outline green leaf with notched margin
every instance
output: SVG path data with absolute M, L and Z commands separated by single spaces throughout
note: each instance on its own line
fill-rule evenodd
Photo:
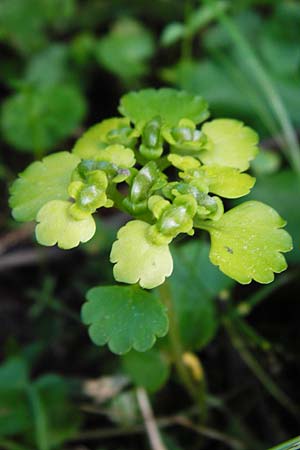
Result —
M 201 171 L 202 169 L 208 181 L 209 192 L 216 194 L 225 198 L 237 198 L 245 195 L 249 193 L 255 182 L 255 178 L 254 178 L 247 174 L 241 173 L 238 170 L 231 167 L 213 166 L 202 166 Z
M 209 165 L 217 165 L 236 168 L 242 171 L 249 169 L 249 161 L 253 160 L 258 152 L 257 144 L 258 142 L 258 135 L 250 128 L 245 126 L 242 122 L 231 119 L 216 119 L 203 125 L 202 130 L 208 138 L 207 150 L 203 151 L 200 158 L 203 163 Z
M 291 170 L 284 170 L 272 175 L 257 176 L 257 181 L 251 193 L 247 196 L 247 200 L 257 200 L 266 203 L 275 208 L 278 213 L 287 220 L 287 224 L 286 228 L 293 238 L 294 244 L 293 250 L 287 254 L 287 260 L 290 262 L 300 262 L 300 207 L 299 209 L 300 187 L 299 176 Z
M 92 238 L 95 232 L 95 222 L 92 216 L 89 216 L 82 220 L 75 220 L 69 211 L 71 203 L 67 201 L 58 200 L 54 200 L 45 204 L 40 210 L 37 215 L 36 238 L 39 243 L 46 246 L 52 246 L 56 244 L 61 248 L 68 249 L 78 246 L 80 242 L 86 242 Z
M 17 221 L 30 221 L 35 219 L 38 212 L 44 204 L 52 200 L 67 200 L 69 197 L 68 190 L 68 186 L 70 182 L 72 172 L 81 161 L 78 157 L 68 152 L 59 152 L 46 157 L 41 161 L 34 162 L 27 167 L 19 176 L 17 180 L 15 180 L 10 189 L 10 199 L 9 201 L 13 216 Z
M 206 119 L 209 115 L 206 102 L 202 97 L 193 95 L 183 91 L 179 91 L 168 88 L 156 89 L 147 89 L 136 92 L 132 92 L 123 96 L 120 102 L 119 111 L 125 116 L 129 118 L 133 123 L 146 122 L 157 116 L 160 116 L 164 125 L 171 126 L 176 126 L 182 118 L 190 119 L 196 123 L 199 123 Z
M 151 226 L 147 223 L 139 220 L 135 220 L 129 222 L 120 229 L 117 236 L 118 240 L 114 242 L 111 252 L 110 259 L 112 263 L 116 263 L 113 270 L 115 279 L 118 281 L 131 284 L 139 283 L 142 288 L 151 289 L 158 286 L 164 282 L 166 278 L 172 273 L 173 267 L 173 260 L 167 244 L 156 245 L 149 239 L 147 235 Z
M 170 374 L 170 366 L 169 362 L 163 354 L 157 348 L 152 348 L 146 352 L 142 353 L 133 350 L 122 357 L 122 363 L 125 371 L 137 386 L 141 386 L 151 392 L 154 392 L 160 389 L 166 382 Z
M 105 120 L 91 127 L 83 134 L 81 138 L 77 140 L 73 149 L 73 153 L 74 153 L 83 159 L 95 159 L 97 156 L 100 150 L 104 149 L 109 143 L 108 137 L 109 133 L 120 128 L 125 127 L 129 127 L 130 120 L 126 118 L 117 118 L 113 117 Z
M 179 89 L 183 89 L 195 95 L 204 95 L 209 105 L 212 117 L 251 117 L 253 122 L 253 108 L 248 99 L 230 77 L 225 72 L 223 67 L 210 59 L 202 58 L 201 61 L 184 60 L 171 67 L 165 68 L 162 73 L 164 79 Z
M 3 104 L 1 115 L 1 126 L 4 137 L 10 145 L 21 151 L 32 152 L 43 152 L 52 148 L 74 131 L 84 117 L 86 109 L 85 99 L 79 89 L 73 86 L 60 84 L 61 85 L 46 86 L 42 88 L 29 88 L 10 97 Z
M 87 301 L 82 308 L 82 319 L 85 324 L 89 326 L 89 334 L 93 342 L 97 345 L 104 345 L 107 343 L 111 351 L 117 354 L 123 354 L 127 352 L 132 348 L 140 352 L 144 352 L 152 347 L 156 341 L 156 337 L 162 337 L 168 332 L 168 320 L 165 307 L 160 302 L 154 293 L 150 293 L 135 286 L 99 286 L 88 291 L 87 296 Z
M 212 263 L 218 266 L 224 273 L 242 284 L 247 284 L 254 280 L 261 283 L 269 283 L 273 281 L 274 277 L 273 273 L 279 273 L 285 270 L 287 266 L 285 259 L 281 252 L 289 252 L 292 248 L 292 240 L 290 236 L 286 231 L 281 229 L 286 223 L 278 214 L 276 211 L 269 206 L 259 202 L 251 201 L 242 204 L 232 209 L 224 214 L 219 221 L 209 223 L 207 220 L 200 228 L 208 229 L 211 237 L 211 242 L 210 259 Z
M 174 259 L 174 271 L 170 279 L 170 283 L 172 292 L 172 300 L 177 320 L 182 343 L 186 350 L 198 350 L 202 348 L 210 342 L 216 334 L 219 324 L 217 309 L 216 298 L 222 290 L 230 288 L 234 283 L 231 279 L 222 274 L 209 260 L 209 246 L 207 242 L 196 240 L 190 240 L 189 242 L 172 249 L 172 255 Z

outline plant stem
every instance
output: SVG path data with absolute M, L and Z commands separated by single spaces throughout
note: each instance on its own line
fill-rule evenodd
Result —
M 188 33 L 186 33 L 186 26 L 188 22 L 192 9 L 190 2 L 190 0 L 185 0 L 184 5 L 184 21 L 185 29 L 184 34 L 181 45 L 181 59 L 182 61 L 186 60 L 190 60 L 192 56 L 192 50 L 193 36 Z
M 32 223 L 27 223 L 25 224 L 20 226 L 16 229 L 10 231 L 6 234 L 1 237 L 0 240 L 0 254 L 4 253 L 11 247 L 13 247 L 26 240 L 30 238 L 34 230 L 34 227 Z
M 144 388 L 141 387 L 136 389 L 137 400 L 144 420 L 145 426 L 149 439 L 152 450 L 168 450 L 163 443 L 160 434 L 152 409 L 147 393 Z
M 261 349 L 261 350 L 266 351 L 270 350 L 272 347 L 271 343 L 259 334 L 258 334 L 256 330 L 251 326 L 242 318 L 238 315 L 237 315 L 235 310 L 233 310 L 232 315 L 232 320 L 233 320 L 235 324 L 237 329 L 241 334 L 244 337 L 249 341 L 252 346 L 254 344 Z
M 111 184 L 108 189 L 109 198 L 110 198 L 113 200 L 114 204 L 114 206 L 124 213 L 127 214 L 128 214 L 126 210 L 123 205 L 124 196 L 119 192 L 115 184 L 111 183 Z
M 183 360 L 184 351 L 180 337 L 178 327 L 178 323 L 172 299 L 171 289 L 169 284 L 166 280 L 165 283 L 159 287 L 159 291 L 162 301 L 168 309 L 170 326 L 169 327 L 169 336 L 171 348 L 177 373 L 182 383 L 185 387 L 191 398 L 198 405 L 199 411 L 199 416 L 202 422 L 204 422 L 206 417 L 206 386 L 204 374 L 201 380 L 195 384 Z
M 233 323 L 228 316 L 223 319 L 223 323 L 228 334 L 231 340 L 233 345 L 239 353 L 241 357 L 245 363 L 254 374 L 269 393 L 272 396 L 276 399 L 279 404 L 280 404 L 294 416 L 298 419 L 300 411 L 298 406 L 294 405 L 290 399 L 273 381 L 270 377 L 256 360 L 246 346 L 236 330 Z
M 157 418 L 156 423 L 159 428 L 169 428 L 178 425 L 189 429 L 202 436 L 221 442 L 225 443 L 232 448 L 241 450 L 245 448 L 242 442 L 228 435 L 217 430 L 200 425 L 197 425 L 190 420 L 185 415 L 178 415 L 167 417 Z M 92 440 L 97 440 L 117 438 L 121 436 L 128 436 L 145 432 L 145 424 L 138 424 L 133 426 L 116 428 L 111 427 L 93 430 L 89 430 L 78 434 L 68 439 L 69 442 Z
M 27 389 L 27 393 L 32 410 L 32 414 L 34 419 L 35 429 L 36 444 L 38 450 L 49 450 L 48 434 L 47 423 L 47 419 L 42 405 L 40 399 L 37 389 L 33 385 L 29 385 Z
M 275 291 L 279 289 L 283 286 L 287 284 L 294 279 L 299 276 L 299 271 L 293 271 L 289 273 L 283 274 L 271 284 L 262 287 L 247 299 L 239 303 L 236 308 L 236 312 L 241 316 L 245 316 L 249 315 L 252 311 L 254 307 L 267 298 Z
M 232 448 L 238 450 L 243 450 L 246 448 L 242 442 L 223 433 L 212 429 L 196 425 L 186 417 L 181 417 L 179 416 L 176 421 L 179 424 L 194 431 L 199 434 L 218 441 L 225 443 Z

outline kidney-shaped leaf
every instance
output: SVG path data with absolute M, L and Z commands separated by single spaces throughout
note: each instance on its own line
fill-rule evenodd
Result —
M 70 249 L 78 246 L 80 242 L 86 242 L 92 238 L 95 233 L 96 227 L 94 219 L 91 215 L 82 220 L 75 220 L 69 211 L 71 203 L 67 201 L 54 200 L 47 203 L 42 207 L 37 216 L 38 225 L 36 227 L 36 238 L 39 243 L 46 246 L 52 246 L 56 244 L 63 249 Z
M 25 171 L 20 174 L 18 179 L 13 184 L 10 190 L 10 206 L 13 208 L 12 213 L 15 219 L 21 221 L 30 221 L 35 219 L 38 212 L 44 204 L 52 200 L 67 200 L 69 196 L 67 188 L 70 182 L 72 172 L 80 162 L 80 158 L 67 152 L 59 152 L 46 157 L 41 161 L 34 162 L 27 167 Z
M 154 293 L 150 293 L 135 286 L 100 286 L 92 289 L 87 293 L 87 302 L 83 305 L 82 312 L 82 319 L 85 324 L 89 325 L 89 334 L 93 342 L 97 345 L 104 345 L 107 343 L 111 351 L 117 354 L 123 354 L 127 352 L 132 348 L 138 351 L 143 352 L 151 348 L 155 342 L 156 338 L 164 336 L 168 330 L 168 320 L 165 308 L 160 302 Z
M 210 258 L 213 264 L 217 265 L 224 273 L 242 284 L 246 284 L 250 283 L 252 279 L 261 283 L 270 283 L 275 278 L 273 273 L 279 273 L 286 269 L 287 265 L 284 256 L 280 253 L 292 250 L 292 240 L 289 234 L 284 230 L 280 229 L 285 225 L 285 221 L 279 216 L 277 212 L 267 205 L 254 201 L 248 201 L 232 209 L 223 215 L 219 221 L 209 224 L 205 223 L 211 236 L 211 243 Z
M 242 171 L 249 169 L 249 161 L 253 160 L 258 152 L 257 144 L 258 138 L 257 134 L 250 128 L 245 126 L 242 122 L 230 119 L 217 119 L 204 124 L 202 130 L 208 138 L 208 149 L 202 153 L 201 159 L 204 164 L 211 165 L 218 165 L 236 168 Z
M 6 100 L 3 105 L 1 116 L 1 125 L 4 137 L 8 143 L 18 150 L 31 152 L 40 151 L 44 151 L 52 148 L 74 131 L 84 117 L 86 109 L 86 105 L 85 100 L 80 91 L 76 86 L 61 84 L 60 85 L 46 86 L 42 89 L 36 88 L 17 93 Z
M 300 195 L 300 189 L 299 176 L 291 170 L 281 170 L 280 172 L 270 175 L 265 175 L 257 178 L 257 182 L 253 190 L 247 199 L 251 200 L 255 199 L 270 205 L 279 212 L 279 214 L 287 220 L 287 230 L 292 236 L 294 243 L 294 249 L 287 256 L 287 260 L 290 261 L 296 262 L 300 261 L 300 208 L 298 207 Z
M 114 276 L 117 281 L 132 284 L 138 283 L 144 288 L 151 289 L 160 285 L 165 281 L 165 278 L 171 275 L 173 268 L 173 261 L 168 245 L 156 245 L 148 239 L 147 234 L 151 226 L 147 223 L 139 220 L 135 220 L 129 222 L 120 229 L 117 236 L 118 240 L 114 242 L 110 256 L 111 262 L 116 263 L 114 267 Z

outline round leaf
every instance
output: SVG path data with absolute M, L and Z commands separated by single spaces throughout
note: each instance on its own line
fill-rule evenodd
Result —
M 116 263 L 114 267 L 114 276 L 117 281 L 133 284 L 138 283 L 144 288 L 150 289 L 160 285 L 165 281 L 165 278 L 172 274 L 173 266 L 173 262 L 168 245 L 157 245 L 153 243 L 146 237 L 150 226 L 149 224 L 139 220 L 135 220 L 129 222 L 118 231 L 118 240 L 114 242 L 110 256 L 111 262 Z
M 76 167 L 80 161 L 78 157 L 67 152 L 59 152 L 45 157 L 42 161 L 34 162 L 27 167 L 25 171 L 20 174 L 18 179 L 13 184 L 10 190 L 10 205 L 13 209 L 12 213 L 14 218 L 19 221 L 30 221 L 35 219 L 38 212 L 44 204 L 52 200 L 67 200 L 69 197 L 68 190 L 68 186 L 70 182 L 72 172 Z
M 231 167 L 238 169 L 242 171 L 249 169 L 249 161 L 253 160 L 258 152 L 257 144 L 258 140 L 258 136 L 251 128 L 247 127 L 241 122 L 230 119 L 216 119 L 203 125 L 202 130 L 209 139 L 208 149 L 201 154 L 201 159 L 204 164 L 211 165 L 217 165 Z
M 39 89 L 33 89 L 15 94 L 7 99 L 3 106 L 1 118 L 1 125 L 4 137 L 8 142 L 18 150 L 31 152 L 48 150 L 56 145 L 63 139 L 70 135 L 80 123 L 84 116 L 86 108 L 85 101 L 81 93 L 77 88 L 67 85 L 52 85 Z
M 165 308 L 159 301 L 155 294 L 143 290 L 135 286 L 100 286 L 90 290 L 87 295 L 87 302 L 83 305 L 82 312 L 82 319 L 85 324 L 90 325 L 89 332 L 92 341 L 97 345 L 105 345 L 107 342 L 111 351 L 117 354 L 123 354 L 127 352 L 132 348 L 140 352 L 144 352 L 152 347 L 157 337 L 162 337 L 168 332 L 168 320 Z
M 251 200 L 255 199 L 270 205 L 280 213 L 287 221 L 287 230 L 292 236 L 294 243 L 294 249 L 287 256 L 287 260 L 293 262 L 300 261 L 300 209 L 296 206 L 299 204 L 300 190 L 299 176 L 291 170 L 284 170 L 275 174 L 258 177 L 256 184 L 247 199 Z
M 284 230 L 280 229 L 285 225 L 285 221 L 270 207 L 262 203 L 254 201 L 250 201 L 242 204 L 232 209 L 223 215 L 219 221 L 209 224 L 206 222 L 204 226 L 210 232 L 211 238 L 211 243 L 210 258 L 213 264 L 217 265 L 224 273 L 242 284 L 246 284 L 250 283 L 252 279 L 261 283 L 269 283 L 273 281 L 274 277 L 273 272 L 278 273 L 284 271 L 287 267 L 285 259 L 281 252 L 289 252 L 292 248 L 292 240 L 289 234 Z
M 69 212 L 70 202 L 58 200 L 54 200 L 45 204 L 38 213 L 37 218 L 38 224 L 36 227 L 36 238 L 39 243 L 46 246 L 52 246 L 56 244 L 61 248 L 68 249 L 78 246 L 80 242 L 86 242 L 92 238 L 95 232 L 95 222 L 92 216 L 89 216 L 82 220 L 75 220 Z

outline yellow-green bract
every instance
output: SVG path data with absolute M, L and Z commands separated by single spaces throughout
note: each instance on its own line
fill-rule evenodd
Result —
M 116 263 L 114 267 L 114 276 L 117 281 L 134 284 L 139 283 L 142 287 L 150 289 L 162 284 L 165 280 L 172 272 L 173 268 L 173 262 L 168 245 L 155 245 L 147 236 L 147 232 L 149 231 L 150 225 L 139 220 L 135 220 L 130 222 L 119 230 L 118 235 L 118 239 L 113 245 L 110 258 L 112 263 Z

